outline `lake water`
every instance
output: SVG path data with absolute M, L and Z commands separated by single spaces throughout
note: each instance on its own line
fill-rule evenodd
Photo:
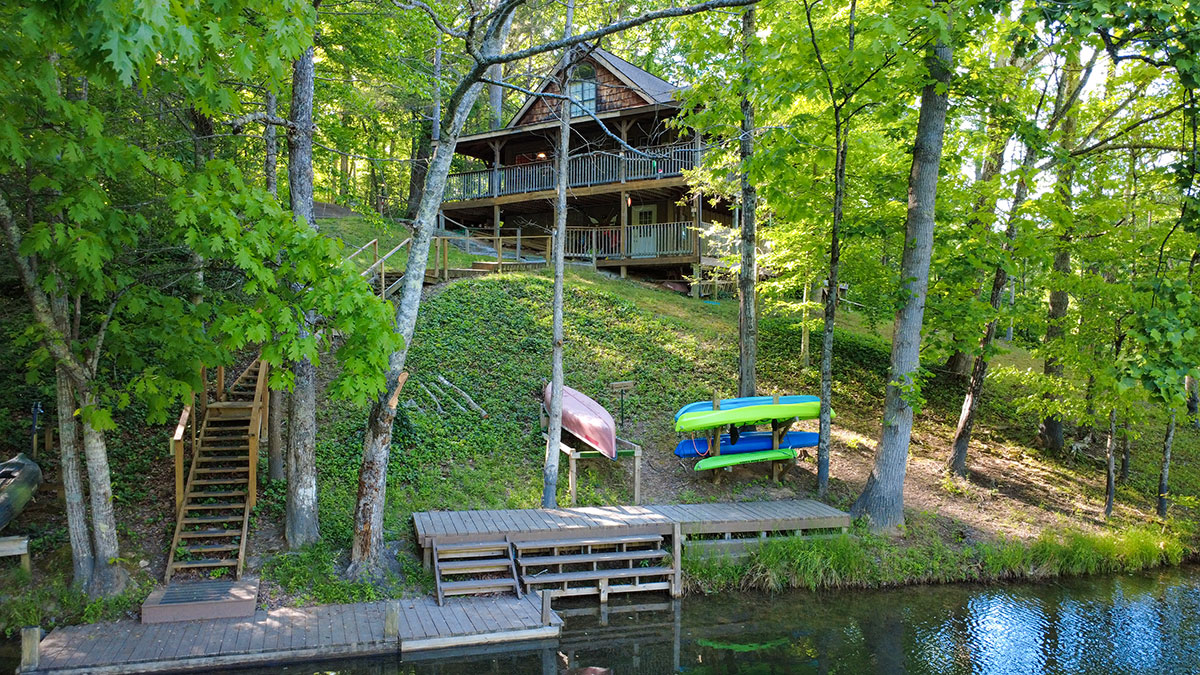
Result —
M 657 595 L 614 599 L 602 615 L 595 599 L 556 603 L 567 619 L 562 638 L 552 641 L 479 650 L 441 651 L 422 658 L 332 661 L 240 672 L 292 674 L 341 673 L 346 675 L 527 673 L 591 675 L 605 673 L 880 673 L 1001 675 L 1138 673 L 1200 674 L 1200 566 L 1188 566 L 1148 574 L 1074 579 L 1042 584 L 927 586 L 882 591 L 800 592 L 690 597 L 675 603 Z
M 376 660 L 287 667 L 286 673 L 390 674 L 571 673 L 874 673 L 1024 675 L 1043 673 L 1102 674 L 1200 673 L 1200 567 L 1190 566 L 1148 574 L 1076 579 L 1040 584 L 934 586 L 863 592 L 749 594 L 687 598 L 677 604 L 652 596 L 611 601 L 607 614 L 601 617 L 594 599 L 566 605 L 567 623 L 561 640 L 505 652 L 444 654 L 424 660 Z

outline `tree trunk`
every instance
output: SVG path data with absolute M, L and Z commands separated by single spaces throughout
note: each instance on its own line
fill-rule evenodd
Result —
M 966 476 L 968 449 L 991 356 L 991 346 L 995 339 L 998 317 L 994 316 L 986 326 L 980 342 L 980 349 L 975 358 L 952 444 L 952 451 L 946 467 L 955 475 Z M 1016 236 L 1017 214 L 1027 198 L 1028 186 L 1023 173 L 1016 186 L 1009 218 L 1006 228 L 1003 255 L 1011 251 Z M 1002 259 L 997 262 L 993 275 L 993 284 L 989 298 L 993 312 L 998 312 L 1003 301 L 1004 291 L 1008 283 L 1008 272 L 1005 266 L 1006 260 Z M 1007 138 L 985 162 L 980 181 L 989 181 L 999 175 L 1007 145 Z M 980 198 L 988 200 L 977 202 L 976 214 L 985 207 L 990 214 L 995 214 L 996 200 L 992 198 Z M 1036 154 L 1027 146 L 1022 168 L 1026 171 L 1032 168 Z
M 544 458 L 542 508 L 555 508 L 557 504 L 557 486 L 562 425 L 562 404 L 564 380 L 563 365 L 564 332 L 563 321 L 565 273 L 564 269 L 570 141 L 570 102 L 564 99 L 560 103 L 556 161 L 555 234 L 553 244 L 554 268 L 554 281 L 552 307 L 552 332 L 551 399 L 548 403 L 548 437 Z M 561 76 L 558 86 L 561 93 L 567 94 L 573 65 L 568 63 Z M 571 36 L 574 2 L 568 0 L 568 13 L 564 34 Z
M 1074 162 L 1069 159 L 1059 164 L 1055 190 L 1068 222 L 1062 224 L 1062 231 L 1055 244 L 1047 318 L 1046 344 L 1050 351 L 1044 363 L 1044 375 L 1061 380 L 1064 374 L 1063 364 L 1055 353 L 1055 349 L 1060 349 L 1065 332 L 1064 322 L 1069 308 L 1069 296 L 1063 285 L 1071 274 L 1071 257 L 1072 225 L 1070 221 L 1073 198 L 1072 192 L 1075 169 Z M 1054 412 L 1041 421 L 1039 436 L 1044 447 L 1053 454 L 1062 454 L 1064 447 L 1064 434 L 1062 416 Z M 1078 86 L 1080 75 L 1079 54 L 1077 48 L 1067 55 L 1059 96 L 1060 101 Z M 1072 149 L 1078 117 L 1074 112 L 1067 112 L 1063 118 L 1059 144 L 1064 149 Z
M 1104 514 L 1106 520 L 1110 517 L 1114 507 L 1116 478 L 1115 467 L 1116 443 L 1116 410 L 1111 409 L 1109 415 L 1108 435 L 1106 445 L 1106 494 Z
M 360 575 L 379 568 L 383 531 L 369 520 L 382 511 L 386 503 L 386 471 L 378 471 L 377 466 L 386 467 L 389 460 L 395 410 L 389 414 L 387 408 L 396 406 L 392 398 L 399 384 L 417 320 L 431 240 L 457 141 L 469 114 L 482 90 L 483 83 L 475 79 L 453 106 L 445 137 L 433 152 L 414 220 L 408 267 L 405 273 L 394 320 L 394 330 L 402 338 L 404 346 L 389 357 L 388 390 L 373 403 L 364 434 L 364 459 L 359 478 L 359 500 L 372 503 L 356 505 L 355 535 L 352 553 L 352 573 Z M 485 42 L 481 53 L 495 53 L 495 45 Z
M 825 302 L 822 350 L 819 419 L 819 434 L 817 454 L 817 472 L 818 494 L 822 499 L 827 495 L 829 475 L 832 406 L 832 365 L 835 319 L 838 299 L 840 256 L 840 226 L 843 218 L 846 168 L 848 150 L 847 131 L 839 115 L 835 121 L 835 135 L 837 139 L 837 147 L 835 159 L 835 187 L 830 247 L 830 264 Z
M 503 65 L 495 64 L 488 69 L 488 78 L 496 84 L 489 84 L 490 129 L 497 130 L 503 127 L 503 98 L 504 86 L 500 84 L 503 80 Z M 499 41 L 501 50 L 503 49 L 510 31 L 513 15 L 509 14 L 507 19 L 499 29 L 500 33 Z M 493 10 L 497 3 L 492 2 Z
M 1170 416 L 1167 430 L 1163 445 L 1162 462 L 1158 487 L 1157 514 L 1160 518 L 1166 518 L 1169 506 L 1168 495 L 1168 483 L 1171 454 L 1175 431 L 1176 417 L 1173 409 Z
M 743 64 L 741 110 L 742 114 L 740 148 L 741 170 L 740 174 L 741 190 L 741 257 L 738 276 L 739 300 L 739 396 L 751 397 L 756 395 L 757 318 L 756 308 L 756 289 L 757 275 L 755 214 L 757 197 L 754 185 L 750 182 L 748 164 L 754 154 L 754 112 L 749 97 L 750 79 L 749 70 L 753 65 L 748 61 L 747 54 L 755 37 L 755 9 L 750 5 L 744 12 L 742 22 L 742 36 Z
M 972 371 L 972 361 L 970 357 L 967 353 L 960 350 L 955 350 L 946 361 L 945 368 L 951 374 L 958 377 L 965 377 Z
M 120 556 L 114 515 L 110 473 L 104 434 L 95 428 L 85 417 L 82 421 L 82 436 L 87 467 L 92 524 L 94 560 L 89 593 L 91 597 L 110 597 L 120 594 L 125 588 L 129 575 L 120 564 Z M 85 394 L 84 406 L 89 408 L 97 405 L 95 394 Z
M 389 366 L 388 385 L 369 414 L 364 442 L 363 457 L 359 478 L 359 488 L 355 511 L 355 532 L 348 575 L 352 577 L 378 579 L 382 577 L 381 553 L 384 543 L 383 517 L 386 505 L 386 475 L 390 454 L 391 431 L 397 411 L 397 401 L 407 376 L 403 371 L 395 371 Z
M 1126 419 L 1122 425 L 1122 453 L 1120 469 L 1120 482 L 1125 483 L 1128 479 L 1129 475 L 1130 455 L 1130 440 L 1128 420 Z
M 69 539 L 71 546 L 73 569 L 72 587 L 86 591 L 90 586 L 94 563 L 82 483 L 79 456 L 80 432 L 75 413 L 77 409 L 73 387 L 62 367 L 57 367 L 56 374 L 57 411 L 61 463 L 60 468 L 63 487 Z
M 1186 405 L 1187 413 L 1195 427 L 1200 422 L 1200 391 L 1197 386 L 1196 379 L 1189 375 L 1184 380 L 1186 395 Z
M 266 190 L 273 195 L 277 195 L 277 142 L 275 125 L 267 123 L 264 130 L 264 141 L 265 145 L 264 156 L 264 177 Z M 274 92 L 268 91 L 265 97 L 265 111 L 268 116 L 275 117 L 277 110 L 277 98 Z
M 867 515 L 874 530 L 892 530 L 904 523 L 903 489 L 914 413 L 909 400 L 919 365 L 919 349 L 932 252 L 938 173 L 945 131 L 952 52 L 950 47 L 939 42 L 927 60 L 932 82 L 923 89 L 909 185 L 907 223 L 901 273 L 907 298 L 896 315 L 889 381 L 886 393 L 883 426 L 873 469 L 863 492 L 853 505 L 850 512 L 856 517 Z
M 432 124 L 422 120 L 418 113 L 414 113 L 414 119 L 417 125 L 417 130 L 412 140 L 412 150 L 413 160 L 410 165 L 409 184 L 406 208 L 406 217 L 411 220 L 416 218 L 422 195 L 425 187 L 428 165 L 432 149 Z
M 285 533 L 289 547 L 299 548 L 316 542 L 319 538 L 315 460 L 316 413 L 316 373 L 314 364 L 306 357 L 293 364 L 294 388 L 289 404 L 288 457 L 288 477 Z M 289 155 L 288 170 L 291 208 L 295 218 L 314 228 L 312 146 L 314 79 L 313 48 L 309 47 L 293 64 L 293 75 L 290 120 L 294 127 L 288 135 Z M 316 319 L 310 310 L 305 316 L 301 337 L 307 335 Z
M 285 479 L 283 435 L 282 431 L 286 391 L 271 389 L 268 410 L 268 463 L 269 479 L 273 481 Z M 277 195 L 277 154 L 276 129 L 274 124 L 266 124 L 264 132 L 265 149 L 264 154 L 264 177 L 266 190 L 273 195 Z M 266 115 L 275 116 L 277 108 L 277 99 L 274 92 L 268 91 L 265 98 Z

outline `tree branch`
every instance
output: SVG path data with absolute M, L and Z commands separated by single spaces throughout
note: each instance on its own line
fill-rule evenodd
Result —
M 289 120 L 263 112 L 250 113 L 233 119 L 229 122 L 235 133 L 240 133 L 242 128 L 253 122 L 262 122 L 267 124 L 285 127 L 291 130 L 295 130 L 296 126 Z
M 675 7 L 647 12 L 641 15 L 612 23 L 590 31 L 529 47 L 522 50 L 485 57 L 480 65 L 487 66 L 517 61 L 548 52 L 588 42 L 650 22 L 663 19 L 687 16 L 719 8 L 740 7 L 754 4 L 759 0 L 707 0 L 703 2 L 682 7 Z

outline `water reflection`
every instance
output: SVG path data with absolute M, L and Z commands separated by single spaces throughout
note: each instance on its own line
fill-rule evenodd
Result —
M 681 603 L 663 602 L 652 596 L 613 604 L 604 612 L 586 601 L 564 609 L 568 625 L 560 640 L 520 647 L 512 651 L 480 650 L 438 654 L 425 660 L 352 662 L 288 668 L 291 673 L 339 672 L 349 675 L 523 673 L 597 675 L 604 673 L 809 673 L 832 674 L 886 673 L 995 675 L 1048 673 L 1200 673 L 1200 569 L 1191 567 L 1156 574 L 1086 579 L 1039 585 L 930 587 L 873 592 L 806 593 L 690 598 Z

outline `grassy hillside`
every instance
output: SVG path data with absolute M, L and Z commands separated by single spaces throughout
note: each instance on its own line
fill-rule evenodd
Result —
M 424 303 L 408 365 L 412 375 L 401 399 L 412 405 L 401 417 L 390 472 L 387 527 L 390 536 L 405 541 L 411 536 L 411 512 L 425 509 L 534 507 L 539 500 L 543 445 L 538 426 L 540 391 L 549 374 L 551 281 L 546 275 L 503 275 L 447 284 Z M 773 498 L 812 495 L 815 486 L 811 464 L 791 471 L 781 487 L 769 483 L 762 467 L 741 468 L 716 487 L 674 457 L 673 413 L 684 403 L 736 392 L 736 303 L 706 304 L 633 282 L 582 271 L 569 274 L 566 301 L 566 381 L 616 412 L 617 402 L 605 385 L 621 379 L 638 383 L 625 403 L 627 424 L 619 433 L 646 447 L 643 499 L 658 502 Z M 912 520 L 929 519 L 939 531 L 977 539 L 1014 536 L 1034 539 L 1046 528 L 1066 526 L 1099 529 L 1103 471 L 1086 453 L 1073 459 L 1043 457 L 1032 445 L 1036 421 L 1015 416 L 1012 403 L 1022 390 L 1015 368 L 999 368 L 987 387 L 971 460 L 976 475 L 970 482 L 946 480 L 940 472 L 961 400 L 961 383 L 936 377 L 926 388 L 928 403 L 917 419 L 907 496 Z M 834 371 L 835 420 L 832 503 L 846 509 L 865 481 L 877 436 L 889 355 L 887 342 L 864 328 L 836 333 Z M 325 408 L 321 434 L 322 528 L 332 545 L 345 545 L 352 535 L 350 516 L 364 410 L 337 403 Z M 816 392 L 818 369 L 800 365 L 800 325 L 794 320 L 767 317 L 760 324 L 760 390 L 766 394 Z M 1149 521 L 1157 469 L 1157 432 L 1149 429 L 1134 445 L 1133 478 L 1121 489 L 1115 523 L 1125 525 Z M 582 504 L 628 503 L 631 498 L 631 468 L 627 463 L 585 462 L 579 497 Z M 1184 500 L 1200 486 L 1194 463 L 1200 435 L 1190 428 L 1179 431 L 1173 484 Z M 421 388 L 441 375 L 469 393 L 490 414 L 486 419 L 444 401 L 441 414 Z M 565 502 L 565 469 L 559 499 Z M 1016 354 L 1012 362 L 1028 361 L 1028 355 Z

